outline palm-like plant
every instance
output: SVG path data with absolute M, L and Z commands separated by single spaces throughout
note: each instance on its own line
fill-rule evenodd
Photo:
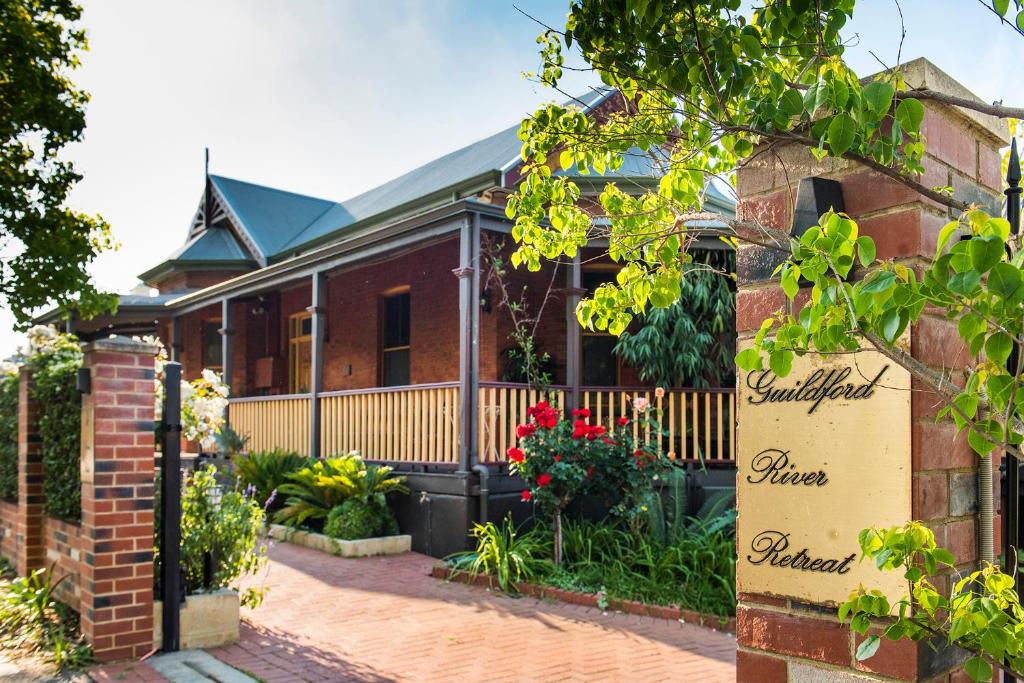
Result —
M 254 499 L 265 505 L 273 498 L 280 501 L 280 493 L 273 493 L 289 482 L 289 476 L 310 465 L 312 460 L 299 454 L 278 449 L 233 456 L 232 462 L 235 472 L 244 486 L 254 488 Z M 267 509 L 279 508 L 280 504 L 272 507 L 272 502 Z
M 467 571 L 474 576 L 482 574 L 493 575 L 502 591 L 515 591 L 517 583 L 533 581 L 551 566 L 546 558 L 551 552 L 550 539 L 535 533 L 520 533 L 508 516 L 500 527 L 489 521 L 485 524 L 475 524 L 471 533 L 478 543 L 474 550 L 456 553 L 445 559 L 455 569 Z
M 366 504 L 385 509 L 387 494 L 408 492 L 404 479 L 387 466 L 367 465 L 355 452 L 315 462 L 288 476 L 289 481 L 278 488 L 279 494 L 286 496 L 285 506 L 276 514 L 275 521 L 293 526 L 301 525 L 308 521 L 325 519 L 332 508 L 350 499 L 356 499 Z

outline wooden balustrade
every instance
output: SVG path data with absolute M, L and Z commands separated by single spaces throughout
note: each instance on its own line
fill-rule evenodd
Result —
M 672 458 L 708 462 L 735 460 L 735 392 L 731 389 L 666 389 L 660 398 L 655 395 L 655 390 L 646 388 L 587 388 L 582 392 L 580 406 L 592 410 L 592 424 L 602 424 L 611 429 L 618 417 L 634 417 L 633 401 L 637 398 L 646 399 L 651 418 L 660 424 L 661 434 L 651 434 L 651 428 L 645 428 L 644 438 L 649 443 L 656 438 L 662 451 L 668 453 Z M 639 427 L 633 424 L 633 435 L 637 438 Z
M 270 397 L 236 398 L 230 400 L 229 420 L 233 429 L 238 433 L 249 437 L 248 448 L 252 451 L 265 450 L 279 448 L 308 455 L 310 442 L 310 416 L 311 400 L 308 395 L 286 395 Z
M 370 461 L 458 464 L 459 424 L 459 386 L 454 382 L 437 384 L 321 393 L 321 455 L 357 451 Z M 731 389 L 669 389 L 659 399 L 652 388 L 587 388 L 581 392 L 579 405 L 592 411 L 591 423 L 614 427 L 617 418 L 634 416 L 633 401 L 640 396 L 649 402 L 652 417 L 661 424 L 660 434 L 647 427 L 642 437 L 647 443 L 657 440 L 662 451 L 674 458 L 707 462 L 729 462 L 735 459 L 735 395 Z M 520 384 L 481 382 L 478 398 L 478 431 L 480 462 L 505 462 L 507 449 L 517 444 L 516 426 L 528 421 L 527 408 L 544 399 L 560 410 L 566 405 L 566 388 L 557 386 L 543 392 Z M 230 420 L 235 430 L 250 437 L 250 450 L 281 448 L 307 454 L 309 450 L 310 397 L 288 396 L 231 399 Z M 640 437 L 638 425 L 633 424 L 634 436 Z
M 481 382 L 480 386 L 478 410 L 478 425 L 479 429 L 478 444 L 481 462 L 505 462 L 507 450 L 518 443 L 516 436 L 516 426 L 528 422 L 527 408 L 545 399 L 553 406 L 559 409 L 564 408 L 565 392 L 564 387 L 554 387 L 547 391 L 540 391 L 521 384 Z
M 416 462 L 454 464 L 458 462 L 459 422 L 459 393 L 458 382 L 402 387 L 332 392 L 321 394 L 321 451 L 325 456 L 357 450 L 365 459 L 392 462 Z

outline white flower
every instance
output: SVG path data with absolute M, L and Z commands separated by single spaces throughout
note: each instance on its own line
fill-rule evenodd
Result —
M 633 407 L 635 411 L 641 413 L 645 412 L 648 407 L 649 403 L 648 399 L 638 396 L 633 398 Z
M 220 376 L 214 371 L 207 368 L 203 368 L 201 375 L 203 380 L 208 383 L 212 385 L 220 384 L 221 380 Z

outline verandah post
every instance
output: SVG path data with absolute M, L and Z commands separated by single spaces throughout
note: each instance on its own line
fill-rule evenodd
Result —
M 171 318 L 171 332 L 170 355 L 170 360 L 174 362 L 181 362 L 181 352 L 183 348 L 182 335 L 183 337 L 182 320 L 181 316 L 175 316 Z
M 479 388 L 479 336 L 478 332 L 479 318 L 479 283 L 480 221 L 479 214 L 473 214 L 471 218 L 463 223 L 460 232 L 460 264 L 453 272 L 459 279 L 459 369 L 460 406 L 459 423 L 459 470 L 465 472 L 471 470 L 477 447 L 477 407 Z
M 219 331 L 221 335 L 222 351 L 222 377 L 223 383 L 229 387 L 233 397 L 235 394 L 235 387 L 232 386 L 232 351 L 231 336 L 234 331 L 231 316 L 231 299 L 225 297 L 222 301 L 222 325 Z M 226 418 L 229 409 L 225 408 L 225 414 Z
M 314 272 L 311 281 L 312 297 L 311 306 L 306 309 L 311 315 L 311 333 L 312 339 L 311 360 L 310 397 L 310 443 L 309 452 L 311 457 L 320 458 L 321 415 L 319 395 L 322 391 L 324 350 L 326 301 L 326 275 L 322 272 Z
M 567 269 L 566 307 L 566 383 L 568 387 L 568 394 L 566 398 L 566 407 L 570 410 L 578 408 L 580 403 L 581 369 L 582 356 L 580 351 L 581 343 L 581 329 L 576 316 L 576 309 L 584 291 L 581 285 L 580 253 L 578 251 Z

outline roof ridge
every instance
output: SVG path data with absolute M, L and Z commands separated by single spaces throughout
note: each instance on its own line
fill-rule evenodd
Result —
M 267 190 L 296 197 L 335 204 L 340 203 L 336 200 L 301 193 L 276 187 L 216 174 L 209 174 L 210 179 L 224 180 L 260 189 Z

